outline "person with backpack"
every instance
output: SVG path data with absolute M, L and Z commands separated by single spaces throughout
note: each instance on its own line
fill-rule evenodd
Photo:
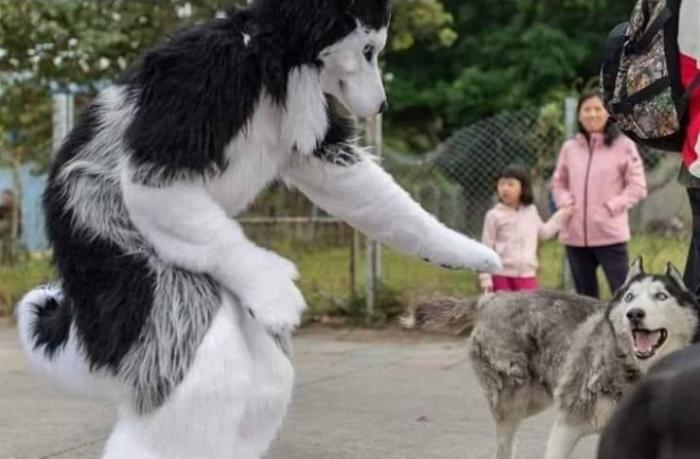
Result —
M 565 142 L 560 151 L 551 184 L 554 199 L 559 208 L 573 206 L 573 216 L 560 228 L 559 239 L 564 244 L 577 293 L 598 298 L 599 290 L 596 274 L 597 267 L 601 265 L 612 292 L 622 286 L 627 275 L 629 263 L 626 242 L 631 238 L 627 211 L 646 196 L 646 182 L 643 164 L 634 142 L 620 133 L 605 109 L 601 95 L 597 90 L 585 94 L 580 98 L 577 109 L 579 132 L 574 138 Z
M 700 152 L 700 91 L 696 86 L 700 80 L 700 1 L 683 1 L 680 6 L 678 39 L 680 76 L 684 89 L 688 92 L 687 119 L 682 147 L 683 162 L 679 175 L 679 183 L 686 187 L 692 214 L 692 234 L 684 274 L 684 281 L 688 287 L 696 296 L 700 294 L 700 168 L 692 167 L 699 162 Z
M 696 389 L 700 378 L 700 345 L 696 344 L 672 355 L 655 365 L 635 391 L 627 396 L 603 431 L 597 459 L 654 459 L 660 457 L 675 459 L 700 457 L 697 415 L 700 410 L 700 398 Z M 678 182 L 686 187 L 693 216 L 693 229 L 683 281 L 697 299 L 700 283 L 700 179 L 693 165 L 700 154 L 700 0 L 653 0 L 663 5 L 659 10 L 667 18 L 662 29 L 668 33 L 664 39 L 666 45 L 669 81 L 673 83 L 672 87 L 680 86 L 680 91 L 674 91 L 679 123 L 680 140 L 674 151 L 681 151 L 683 160 Z M 635 12 L 642 10 L 642 5 L 652 0 L 640 0 Z
M 619 128 L 636 142 L 656 149 L 680 153 L 683 159 L 678 181 L 686 187 L 692 213 L 693 228 L 684 275 L 685 283 L 696 295 L 700 294 L 700 136 L 700 0 L 638 0 L 628 22 L 620 24 L 611 31 L 605 49 L 601 73 L 601 82 L 605 104 Z

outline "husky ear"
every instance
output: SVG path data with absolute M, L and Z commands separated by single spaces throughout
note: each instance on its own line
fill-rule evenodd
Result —
M 684 282 L 683 277 L 679 270 L 675 266 L 672 262 L 667 263 L 666 275 L 674 280 L 679 286 L 685 290 L 688 290 Z
M 638 256 L 631 265 L 624 283 L 626 284 L 636 276 L 645 274 L 643 263 L 643 258 L 640 256 Z

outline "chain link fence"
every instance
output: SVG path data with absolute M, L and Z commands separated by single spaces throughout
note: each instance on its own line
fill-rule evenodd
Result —
M 447 225 L 474 238 L 480 238 L 484 215 L 495 203 L 495 186 L 498 175 L 504 166 L 513 163 L 525 165 L 531 172 L 536 203 L 544 219 L 554 210 L 549 191 L 549 182 L 556 163 L 558 151 L 566 137 L 564 109 L 557 104 L 500 113 L 479 121 L 456 132 L 434 151 L 419 155 L 408 155 L 384 150 L 382 164 L 421 205 Z M 242 220 L 252 238 L 262 244 L 282 251 L 300 264 L 303 287 L 311 305 L 321 311 L 334 307 L 349 315 L 361 310 L 367 279 L 364 241 L 346 225 L 324 214 L 296 192 L 274 186 Z M 684 190 L 675 181 L 679 163 L 678 155 L 642 149 L 647 175 L 649 197 L 630 213 L 634 234 L 651 234 L 683 240 L 688 236 L 689 216 Z M 433 294 L 459 295 L 477 293 L 476 281 L 471 273 L 449 272 L 385 249 L 381 261 L 381 287 L 400 296 L 400 302 L 409 303 Z M 549 264 L 543 285 L 561 287 L 563 268 L 561 250 L 556 242 L 543 248 Z
M 420 204 L 449 226 L 474 238 L 479 238 L 485 213 L 495 202 L 495 185 L 498 174 L 505 165 L 515 162 L 527 166 L 531 172 L 536 201 L 544 219 L 553 211 L 548 187 L 558 152 L 567 135 L 563 120 L 567 118 L 561 103 L 496 114 L 461 129 L 431 152 L 413 156 L 385 150 L 382 157 L 383 165 Z M 371 281 L 365 258 L 365 240 L 344 223 L 325 214 L 300 194 L 275 183 L 240 220 L 251 239 L 264 246 L 272 248 L 294 260 L 300 267 L 302 287 L 312 308 L 312 314 L 334 310 L 346 315 L 363 315 L 366 285 Z M 634 234 L 655 235 L 684 241 L 688 238 L 690 216 L 684 190 L 675 182 L 679 161 L 678 155 L 644 150 L 643 154 L 647 173 L 649 197 L 633 210 L 630 216 Z M 379 310 L 396 309 L 394 293 L 398 292 L 400 302 L 407 303 L 420 296 L 433 293 L 470 294 L 476 292 L 476 283 L 471 273 L 449 272 L 385 249 L 380 260 L 381 294 L 389 292 Z M 45 179 L 26 173 L 24 179 L 23 216 L 25 243 L 32 251 L 46 248 L 39 202 Z M 543 285 L 559 286 L 559 274 L 549 274 Z M 0 186 L 9 186 L 9 176 L 0 174 Z M 560 259 L 555 266 L 549 266 L 550 272 L 561 270 Z M 558 247 L 555 243 L 543 249 L 553 251 Z M 561 258 L 557 252 L 551 259 Z

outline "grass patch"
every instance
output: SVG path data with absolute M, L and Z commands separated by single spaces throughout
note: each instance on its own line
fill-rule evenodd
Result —
M 362 256 L 358 261 L 356 296 L 351 296 L 350 288 L 349 249 L 345 247 L 314 250 L 296 250 L 290 245 L 274 248 L 298 264 L 301 275 L 300 284 L 309 305 L 307 316 L 311 318 L 327 315 L 343 316 L 358 320 L 363 313 L 366 280 L 365 261 Z M 380 323 L 400 312 L 400 306 L 416 302 L 418 298 L 436 295 L 469 296 L 479 293 L 476 273 L 448 270 L 431 265 L 419 259 L 384 248 L 382 252 L 382 289 L 379 293 L 379 304 L 376 318 Z M 53 272 L 47 257 L 33 259 L 15 268 L 0 267 L 0 315 L 12 314 L 11 308 L 28 290 L 51 279 Z M 644 255 L 646 269 L 651 272 L 664 272 L 667 262 L 672 262 L 682 271 L 684 267 L 688 241 L 650 236 L 637 236 L 629 244 L 631 258 Z M 562 288 L 561 270 L 564 250 L 557 241 L 548 241 L 540 247 L 540 285 L 549 288 Z M 599 276 L 602 294 L 606 297 L 610 294 L 601 272 Z
M 49 258 L 45 256 L 40 257 L 32 257 L 32 259 L 15 267 L 4 266 L 0 266 L 0 316 L 7 316 L 12 314 L 14 306 L 26 292 L 39 285 L 47 282 L 55 276 Z

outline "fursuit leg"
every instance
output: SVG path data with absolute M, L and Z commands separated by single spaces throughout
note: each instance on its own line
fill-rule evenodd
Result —
M 293 378 L 293 367 L 290 359 L 291 345 L 291 335 L 274 337 L 257 321 L 249 317 L 245 317 L 244 333 L 252 358 L 252 383 L 242 421 L 237 432 L 237 451 L 233 458 L 238 459 L 258 458 L 265 454 L 279 431 L 292 395 Z
M 121 407 L 118 422 L 106 445 L 103 459 L 189 459 L 196 458 L 219 459 L 259 459 L 271 441 L 278 429 L 291 392 L 292 370 L 289 361 L 265 374 L 276 374 L 280 391 L 276 394 L 264 392 L 264 388 L 257 379 L 261 374 L 258 359 L 259 346 L 252 336 L 264 341 L 262 337 L 267 331 L 238 306 L 231 296 L 223 295 L 224 302 L 205 337 L 186 376 L 162 407 L 145 416 L 137 415 L 126 402 Z M 265 406 L 266 397 L 270 404 L 266 407 L 269 411 L 252 421 L 260 426 L 259 435 L 252 438 L 243 438 L 242 432 L 246 432 L 251 402 L 257 399 Z M 246 330 L 253 324 L 258 328 Z M 254 330 L 261 332 L 259 337 Z M 277 405 L 279 409 L 270 408 Z

